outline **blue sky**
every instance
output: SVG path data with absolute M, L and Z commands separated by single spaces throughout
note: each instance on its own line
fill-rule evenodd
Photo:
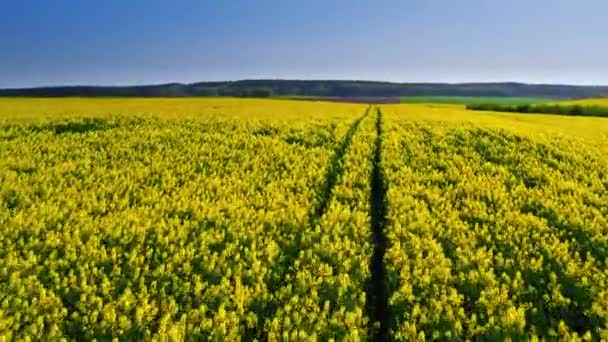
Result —
M 511 81 L 589 84 L 608 84 L 608 0 L 379 0 L 373 1 L 347 0 L 257 0 L 208 1 L 204 0 L 110 0 L 98 1 L 54 0 L 19 0 L 0 3 L 0 87 L 14 87 L 69 84 L 135 84 L 255 78 L 356 79 L 408 82 L 431 81 L 454 82 L 477 81 Z

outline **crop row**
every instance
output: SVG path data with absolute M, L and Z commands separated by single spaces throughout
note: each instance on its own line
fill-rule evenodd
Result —
M 361 106 L 341 114 L 315 113 L 283 120 L 260 116 L 252 118 L 219 116 L 197 120 L 180 121 L 151 118 L 132 119 L 121 117 L 67 121 L 5 127 L 0 149 L 2 209 L 0 213 L 0 335 L 19 339 L 27 336 L 48 339 L 65 336 L 83 339 L 118 336 L 133 339 L 159 337 L 223 338 L 228 339 L 253 334 L 266 325 L 266 303 L 282 303 L 273 292 L 272 281 L 281 270 L 286 247 L 293 243 L 292 236 L 309 226 L 309 220 L 333 156 L 354 120 L 362 115 Z
M 157 109 L 135 102 L 130 103 L 138 115 L 107 115 L 100 109 L 86 119 L 34 120 L 28 117 L 0 124 L 0 338 L 17 339 L 94 338 L 222 340 L 310 340 L 537 339 L 607 339 L 608 309 L 608 167 L 601 142 L 585 150 L 580 140 L 529 133 L 511 125 L 490 124 L 491 118 L 469 120 L 443 117 L 444 109 L 409 115 L 392 106 L 371 107 L 289 102 L 218 100 L 183 117 L 171 112 L 174 102 L 156 103 Z
M 566 145 L 547 145 L 508 131 L 490 130 L 470 125 L 403 120 L 397 115 L 388 115 L 384 170 L 388 182 L 389 227 L 386 232 L 390 245 L 385 258 L 393 334 L 396 341 L 423 338 L 440 339 L 503 338 L 528 339 L 537 337 L 570 339 L 581 338 L 606 338 L 608 275 L 606 271 L 606 199 L 605 176 L 606 164 Z

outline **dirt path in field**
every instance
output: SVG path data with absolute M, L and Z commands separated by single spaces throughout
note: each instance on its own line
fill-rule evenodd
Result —
M 376 108 L 377 113 L 376 124 L 376 136 L 372 162 L 373 168 L 370 181 L 371 186 L 370 203 L 371 226 L 373 234 L 374 244 L 374 251 L 371 260 L 371 282 L 368 288 L 367 299 L 368 297 L 368 313 L 370 316 L 372 324 L 370 335 L 373 341 L 389 341 L 389 326 L 388 297 L 385 285 L 385 271 L 384 258 L 386 247 L 386 238 L 384 232 L 387 219 L 387 206 L 386 197 L 387 187 L 382 166 L 382 154 L 383 128 L 382 113 L 380 109 Z

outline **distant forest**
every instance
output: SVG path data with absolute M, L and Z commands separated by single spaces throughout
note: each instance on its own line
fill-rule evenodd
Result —
M 435 83 L 399 83 L 364 81 L 319 80 L 241 80 L 243 81 L 205 82 L 187 84 L 173 83 L 169 84 L 134 86 L 67 86 L 12 89 L 0 89 L 0 96 L 48 96 L 52 97 L 73 96 L 104 96 L 171 97 L 200 96 L 266 97 L 297 96 L 312 97 L 385 97 L 428 96 L 482 96 L 505 97 L 537 97 L 555 99 L 570 99 L 608 96 L 608 86 L 584 86 L 508 83 L 463 83 L 457 84 Z
M 581 116 L 604 117 L 608 117 L 608 107 L 592 105 L 558 105 L 536 104 L 504 105 L 506 104 L 470 104 L 465 108 L 472 110 L 522 113 L 541 114 L 553 114 L 560 115 Z

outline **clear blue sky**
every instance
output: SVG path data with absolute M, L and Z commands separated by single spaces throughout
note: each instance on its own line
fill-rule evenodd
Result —
M 134 84 L 256 78 L 355 79 L 402 81 L 501 81 L 550 82 L 588 84 L 608 84 L 608 0 L 598 0 L 323 0 L 292 1 L 288 0 L 162 0 L 112 0 L 94 1 L 72 0 L 7 0 L 0 3 L 0 87 L 13 87 L 68 84 Z

